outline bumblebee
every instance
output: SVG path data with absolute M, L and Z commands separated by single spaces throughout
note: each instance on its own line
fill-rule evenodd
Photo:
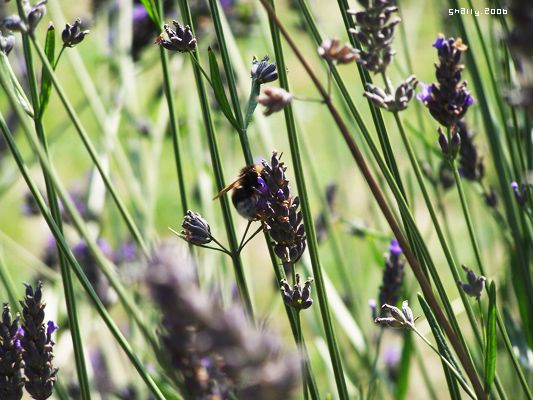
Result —
M 213 200 L 217 199 L 229 191 L 232 190 L 231 198 L 234 206 L 239 214 L 243 217 L 251 221 L 259 219 L 255 206 L 257 202 L 257 195 L 253 189 L 259 187 L 258 179 L 261 175 L 263 167 L 254 163 L 241 169 L 236 180 L 223 189 L 215 196 Z

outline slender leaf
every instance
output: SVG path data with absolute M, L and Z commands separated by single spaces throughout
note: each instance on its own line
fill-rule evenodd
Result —
M 485 351 L 484 356 L 484 374 L 485 378 L 484 383 L 484 390 L 488 395 L 495 376 L 495 370 L 497 346 L 496 329 L 496 290 L 494 280 L 490 284 L 488 292 L 489 294 L 489 306 L 487 324 L 487 334 Z
M 247 112 L 246 115 L 245 127 L 247 128 L 251 120 L 253 114 L 257 106 L 257 97 L 260 93 L 260 85 L 257 84 L 255 80 L 254 80 L 252 84 L 251 91 L 249 99 Z
M 161 27 L 162 23 L 160 16 L 156 8 L 156 6 L 153 0 L 140 0 L 142 4 L 145 8 L 152 21 L 159 27 Z
M 208 50 L 210 67 L 211 81 L 212 87 L 214 91 L 215 97 L 219 106 L 221 110 L 228 120 L 238 131 L 242 130 L 238 123 L 233 114 L 225 92 L 224 88 L 220 74 L 218 63 L 213 51 L 210 46 Z
M 41 86 L 40 99 L 40 117 L 42 118 L 49 102 L 50 97 L 52 89 L 52 82 L 51 77 L 46 68 L 43 65 L 42 74 Z M 48 60 L 55 70 L 55 27 L 51 23 L 47 33 L 45 44 L 44 51 Z

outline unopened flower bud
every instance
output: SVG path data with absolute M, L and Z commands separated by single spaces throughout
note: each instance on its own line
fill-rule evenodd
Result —
M 300 275 L 296 273 L 296 283 L 294 286 L 294 290 L 290 287 L 286 279 L 280 280 L 282 297 L 286 305 L 297 310 L 298 311 L 309 308 L 312 305 L 313 301 L 310 297 L 311 290 L 310 286 L 314 278 L 308 278 L 304 284 L 303 289 L 300 280 Z
M 392 328 L 398 329 L 402 328 L 404 329 L 413 327 L 416 321 L 420 317 L 413 318 L 412 310 L 408 306 L 408 302 L 406 299 L 402 304 L 402 309 L 386 304 L 382 305 L 382 309 L 388 309 L 392 315 L 390 317 L 378 318 L 377 317 L 374 322 L 386 325 Z
M 459 287 L 461 287 L 466 294 L 479 300 L 480 297 L 485 285 L 486 278 L 483 276 L 477 276 L 473 271 L 469 269 L 463 263 L 462 267 L 467 273 L 467 279 L 468 283 L 466 283 L 459 281 L 457 283 Z
M 168 36 L 168 40 L 163 38 L 163 33 L 156 39 L 155 44 L 162 46 L 166 49 L 171 51 L 186 52 L 192 52 L 196 49 L 197 43 L 195 39 L 189 26 L 182 27 L 178 22 L 174 20 L 173 23 L 177 31 L 170 29 L 169 25 L 165 24 L 163 27 Z
M 451 144 L 450 148 L 451 154 L 451 158 L 455 160 L 455 158 L 459 152 L 460 147 L 461 143 L 461 139 L 459 133 L 457 132 L 452 133 Z
M 357 56 L 356 52 L 353 48 L 349 43 L 345 43 L 343 47 L 339 49 L 340 40 L 337 38 L 325 38 L 322 43 L 318 50 L 319 55 L 330 63 L 339 64 L 347 64 L 356 60 Z
M 202 245 L 211 242 L 212 238 L 210 231 L 210 227 L 206 220 L 202 218 L 200 214 L 193 212 L 189 210 L 183 221 L 182 226 L 185 230 L 181 230 L 181 236 L 187 241 L 193 244 L 200 244 Z
M 444 134 L 441 128 L 439 126 L 438 130 L 439 138 L 438 137 L 440 148 L 441 146 L 442 153 L 445 158 L 448 158 L 450 153 L 449 152 L 449 145 L 447 137 Z
M 44 0 L 40 2 L 33 5 L 27 17 L 28 18 L 29 30 L 30 32 L 34 31 L 37 25 L 42 18 L 46 13 L 46 7 L 43 5 L 48 2 L 46 1 L 48 0 Z
M 267 107 L 263 115 L 268 116 L 275 112 L 282 110 L 285 106 L 291 103 L 293 98 L 292 94 L 281 88 L 272 87 L 266 86 L 263 90 L 263 94 L 257 97 L 257 102 Z
M 268 64 L 270 57 L 266 54 L 260 63 L 254 55 L 253 63 L 251 69 L 251 75 L 252 79 L 256 81 L 256 83 L 261 84 L 270 82 L 274 81 L 278 79 L 278 73 L 276 69 L 276 64 L 275 62 Z
M 90 32 L 89 30 L 81 31 L 81 21 L 78 17 L 72 26 L 67 23 L 65 28 L 62 33 L 63 46 L 68 47 L 73 47 L 78 44 L 84 39 L 85 35 L 89 34 Z

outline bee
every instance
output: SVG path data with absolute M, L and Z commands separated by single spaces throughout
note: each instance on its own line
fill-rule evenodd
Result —
M 239 214 L 250 221 L 259 219 L 255 206 L 257 202 L 257 195 L 253 189 L 259 187 L 258 177 L 260 177 L 262 173 L 263 167 L 256 164 L 251 164 L 241 169 L 236 180 L 223 189 L 215 196 L 213 200 L 217 199 L 232 189 L 231 198 L 234 206 Z

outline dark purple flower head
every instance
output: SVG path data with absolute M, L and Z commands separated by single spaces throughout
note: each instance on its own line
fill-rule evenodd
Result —
M 170 29 L 169 25 L 165 24 L 163 28 L 167 34 L 168 40 L 163 38 L 163 33 L 156 39 L 155 44 L 162 46 L 166 49 L 171 51 L 186 52 L 194 52 L 197 46 L 196 38 L 194 38 L 193 34 L 189 26 L 182 27 L 177 21 L 173 21 L 173 24 L 176 29 L 175 31 Z
M 254 57 L 251 69 L 251 77 L 257 84 L 261 84 L 270 82 L 274 81 L 278 79 L 278 73 L 276 69 L 276 63 L 274 62 L 268 64 L 270 57 L 266 54 L 260 62 Z
M 300 282 L 300 278 L 299 274 L 296 274 L 296 282 L 293 290 L 289 285 L 286 279 L 281 279 L 281 290 L 283 299 L 286 305 L 295 309 L 298 311 L 309 308 L 312 305 L 313 301 L 310 297 L 310 286 L 314 278 L 308 278 L 303 287 Z
M 67 23 L 65 28 L 62 33 L 62 39 L 64 47 L 73 47 L 81 42 L 87 34 L 91 33 L 89 30 L 81 31 L 81 21 L 78 17 L 72 26 Z
M 469 106 L 473 104 L 474 100 L 470 94 L 466 89 L 467 85 L 467 81 L 461 81 L 461 71 L 465 68 L 460 63 L 462 53 L 467 50 L 468 46 L 464 45 L 460 38 L 456 40 L 452 38 L 445 40 L 443 35 L 439 34 L 438 39 L 433 45 L 438 51 L 439 64 L 436 64 L 436 76 L 438 83 L 430 85 L 421 83 L 422 92 L 417 95 L 417 99 L 421 100 L 429 110 L 432 116 L 442 125 L 450 128 L 457 124 L 465 115 Z
M 297 210 L 299 206 L 299 198 L 292 196 L 288 178 L 285 173 L 287 167 L 279 160 L 278 151 L 274 149 L 270 166 L 266 160 L 262 160 L 263 169 L 258 179 L 259 187 L 254 188 L 257 199 L 255 210 L 264 224 L 264 229 L 269 231 L 275 243 L 274 249 L 277 256 L 285 263 L 296 263 L 302 255 L 306 246 L 306 239 L 304 226 L 302 222 L 302 212 Z

